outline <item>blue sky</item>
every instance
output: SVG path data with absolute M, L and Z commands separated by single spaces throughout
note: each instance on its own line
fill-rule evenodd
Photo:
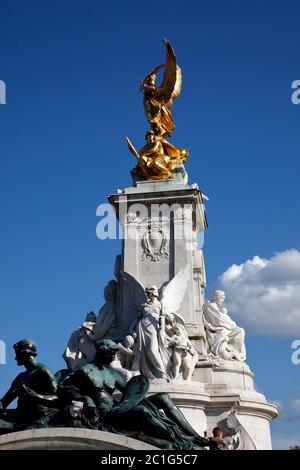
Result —
M 33 337 L 38 344 L 41 360 L 55 370 L 64 366 L 61 356 L 70 332 L 80 324 L 87 311 L 100 309 L 104 284 L 113 276 L 114 256 L 120 252 L 120 241 L 101 241 L 96 238 L 96 208 L 112 193 L 131 184 L 129 171 L 135 163 L 124 142 L 123 136 L 127 134 L 138 148 L 142 146 L 147 126 L 138 89 L 139 82 L 151 67 L 163 61 L 162 37 L 168 37 L 175 48 L 184 79 L 182 93 L 174 107 L 175 130 L 171 143 L 191 150 L 187 168 L 191 183 L 196 181 L 211 200 L 206 204 L 209 227 L 205 235 L 205 252 L 208 284 L 213 285 L 218 277 L 233 264 L 241 264 L 255 256 L 270 259 L 274 253 L 294 248 L 299 251 L 299 138 L 300 106 L 293 105 L 290 98 L 292 81 L 300 79 L 299 56 L 299 2 L 293 1 L 169 1 L 151 3 L 143 1 L 12 1 L 0 2 L 0 77 L 7 85 L 7 105 L 0 105 L 0 309 L 1 319 L 0 338 L 8 344 L 7 365 L 0 365 L 0 395 L 4 392 L 18 371 L 10 345 L 24 337 Z M 291 342 L 299 336 L 270 335 L 256 330 L 247 335 L 248 362 L 256 374 L 257 387 L 271 400 L 281 401 L 286 412 L 272 425 L 274 440 L 280 447 L 300 441 L 299 418 L 290 408 L 290 401 L 300 397 L 299 367 L 290 364 Z

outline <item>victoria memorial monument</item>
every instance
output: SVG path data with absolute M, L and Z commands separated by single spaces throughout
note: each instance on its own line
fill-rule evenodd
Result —
M 270 421 L 277 415 L 277 408 L 255 389 L 252 372 L 246 362 L 245 332 L 231 317 L 224 304 L 226 293 L 216 290 L 208 300 L 205 294 L 206 280 L 203 250 L 198 247 L 198 239 L 207 227 L 205 204 L 206 199 L 197 183 L 190 184 L 184 164 L 190 155 L 186 148 L 178 148 L 169 141 L 175 128 L 172 113 L 173 101 L 181 94 L 182 74 L 170 43 L 164 40 L 166 63 L 153 67 L 140 84 L 148 127 L 145 137 L 146 144 L 138 151 L 127 136 L 125 141 L 137 164 L 131 169 L 132 185 L 108 197 L 123 231 L 121 253 L 114 262 L 114 279 L 109 280 L 104 289 L 104 303 L 98 312 L 89 312 L 79 328 L 72 333 L 63 353 L 67 368 L 54 373 L 37 361 L 37 346 L 33 340 L 23 339 L 14 345 L 18 364 L 25 367 L 0 402 L 0 449 L 62 448 L 67 449 L 214 449 L 213 430 L 219 428 L 223 432 L 224 449 L 271 449 Z M 17 409 L 13 410 L 6 408 L 18 397 Z M 161 84 L 157 85 L 157 75 L 162 72 Z

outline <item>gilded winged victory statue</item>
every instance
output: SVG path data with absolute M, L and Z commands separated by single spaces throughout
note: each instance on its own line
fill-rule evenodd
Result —
M 126 137 L 129 149 L 138 160 L 138 163 L 134 169 L 133 174 L 138 175 L 143 179 L 149 179 L 162 180 L 172 178 L 177 169 L 181 167 L 188 157 L 188 151 L 185 149 L 179 149 L 167 142 L 166 138 L 170 136 L 175 127 L 172 117 L 171 110 L 174 98 L 178 97 L 181 91 L 182 79 L 181 68 L 177 65 L 175 53 L 168 40 L 164 40 L 166 52 L 166 63 L 154 67 L 145 77 L 141 82 L 140 87 L 144 94 L 144 109 L 150 128 L 146 134 L 146 138 L 147 144 L 138 152 L 134 147 L 130 140 Z M 158 87 L 156 84 L 156 73 L 164 68 L 164 73 L 162 82 Z

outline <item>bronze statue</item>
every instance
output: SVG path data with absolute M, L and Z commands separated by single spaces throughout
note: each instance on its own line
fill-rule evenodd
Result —
M 91 427 L 130 436 L 162 448 L 177 449 L 201 449 L 209 445 L 209 441 L 199 436 L 189 424 L 169 396 L 163 393 L 157 394 L 145 399 L 149 386 L 149 380 L 141 375 L 133 377 L 127 384 L 118 372 L 109 367 L 114 358 L 119 346 L 111 340 L 107 339 L 96 342 L 96 355 L 94 361 L 90 364 L 85 365 L 65 379 L 60 386 L 60 395 L 68 397 L 69 403 L 82 402 L 85 408 L 85 414 L 92 422 Z M 120 402 L 115 401 L 113 394 L 116 390 L 122 391 L 122 397 Z
M 28 429 L 47 427 L 81 427 L 127 435 L 163 449 L 189 449 L 200 450 L 211 445 L 210 441 L 198 435 L 188 422 L 169 396 L 165 392 L 146 397 L 149 387 L 149 379 L 142 375 L 136 375 L 126 382 L 121 374 L 110 366 L 120 346 L 107 338 L 96 343 L 96 353 L 94 361 L 81 367 L 78 371 L 61 370 L 54 375 L 46 366 L 36 361 L 37 352 L 35 342 L 25 338 L 14 345 L 18 365 L 22 365 L 27 369 L 16 377 L 9 390 L 0 401 L 0 434 Z M 17 397 L 17 408 L 6 410 L 7 406 Z M 114 392 L 118 390 L 122 393 L 121 400 L 116 402 Z
M 54 375 L 47 366 L 41 364 L 36 361 L 37 352 L 35 342 L 28 339 L 24 339 L 13 345 L 15 351 L 17 364 L 24 366 L 26 370 L 18 375 L 13 381 L 10 388 L 0 401 L 0 434 L 21 430 L 30 427 L 42 427 L 46 426 L 48 417 L 57 413 L 55 405 L 58 400 L 56 393 L 57 389 L 57 383 Z M 6 409 L 17 397 L 17 409 Z
M 140 87 L 144 94 L 144 108 L 147 119 L 150 125 L 150 129 L 146 135 L 147 144 L 138 152 L 130 141 L 126 136 L 128 147 L 132 154 L 138 158 L 138 163 L 132 172 L 145 179 L 165 180 L 173 177 L 176 170 L 182 166 L 188 157 L 188 151 L 185 149 L 179 149 L 167 142 L 166 138 L 171 136 L 172 131 L 175 129 L 171 113 L 171 109 L 173 104 L 173 99 L 179 96 L 181 90 L 182 78 L 181 70 L 177 64 L 175 53 L 169 42 L 165 38 L 164 42 L 166 51 L 166 63 L 154 67 L 145 77 L 141 82 Z M 164 73 L 162 83 L 156 87 L 156 77 L 155 73 L 164 68 Z

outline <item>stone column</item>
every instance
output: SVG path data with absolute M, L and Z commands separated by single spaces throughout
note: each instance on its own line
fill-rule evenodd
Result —
M 189 279 L 187 291 L 179 314 L 184 318 L 189 336 L 196 340 L 200 340 L 203 350 L 203 335 L 204 331 L 202 321 L 203 290 L 205 285 L 205 271 L 202 251 L 197 248 L 197 237 L 207 226 L 204 204 L 201 192 L 197 186 L 193 187 L 171 181 L 149 181 L 137 182 L 136 187 L 131 187 L 118 194 L 110 195 L 109 201 L 115 209 L 118 219 L 122 225 L 124 238 L 122 244 L 122 249 L 120 265 L 121 269 L 132 275 L 144 286 L 155 285 L 160 289 L 165 285 L 182 269 L 189 265 Z M 127 334 L 134 318 L 135 310 L 129 300 L 128 285 L 121 281 L 118 321 L 118 335 L 120 339 Z

